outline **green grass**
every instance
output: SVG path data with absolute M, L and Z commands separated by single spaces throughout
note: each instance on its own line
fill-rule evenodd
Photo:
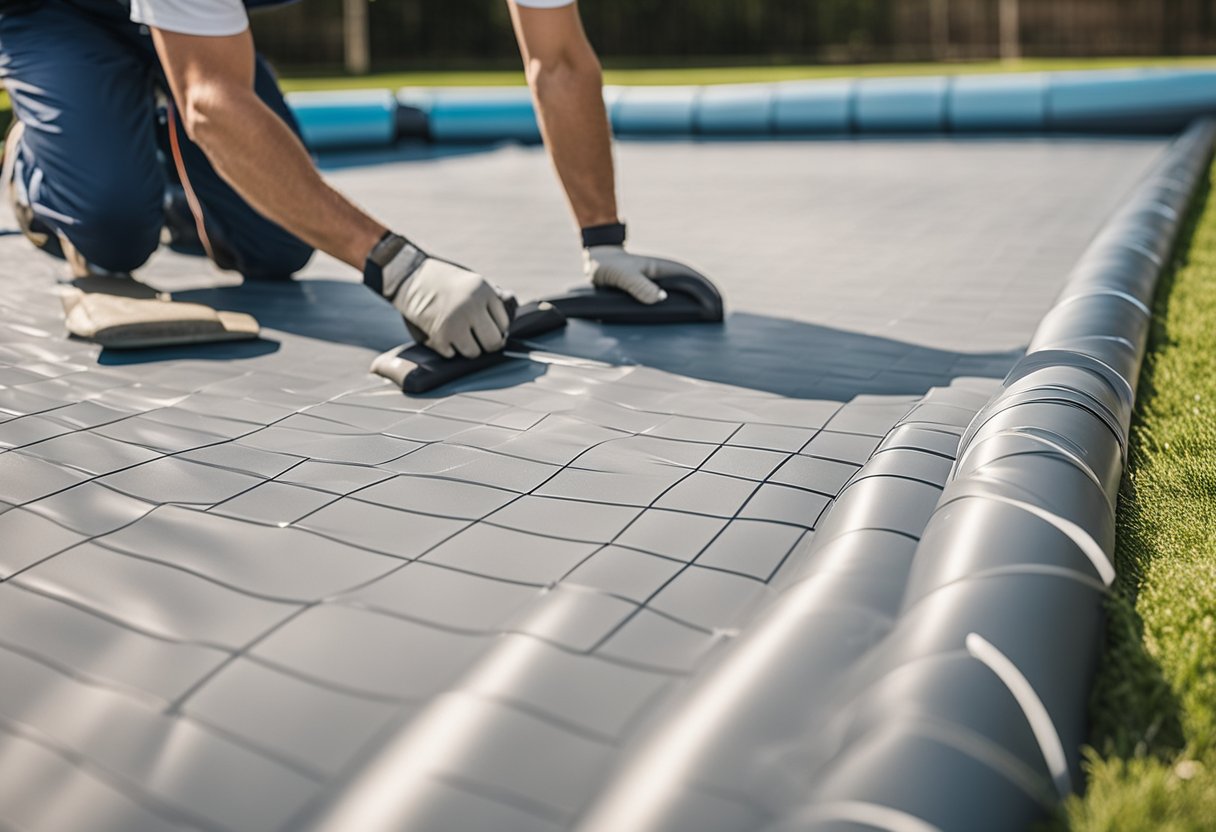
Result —
M 837 78 L 1046 71 L 1122 68 L 1143 66 L 1216 68 L 1216 58 L 1210 57 L 1166 58 L 1037 59 L 1012 62 L 989 61 L 979 62 L 845 65 L 721 66 L 642 68 L 608 68 L 605 73 L 606 83 L 624 85 L 685 85 L 768 82 L 788 80 Z M 316 76 L 283 71 L 283 86 L 289 90 L 311 90 L 419 86 L 510 86 L 523 84 L 522 72 L 516 69 L 481 71 L 408 71 L 357 76 Z
M 1143 375 L 1118 517 L 1117 581 L 1109 609 L 1109 644 L 1096 682 L 1093 712 L 1092 748 L 1088 753 L 1089 792 L 1066 805 L 1060 827 L 1078 832 L 1196 832 L 1216 829 L 1216 206 L 1216 166 L 1194 205 L 1175 260 L 1158 290 L 1153 331 Z

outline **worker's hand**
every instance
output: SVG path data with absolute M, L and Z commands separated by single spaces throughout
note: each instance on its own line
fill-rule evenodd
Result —
M 415 340 L 447 358 L 452 358 L 458 353 L 466 358 L 475 358 L 484 353 L 502 350 L 512 321 L 505 302 L 508 295 L 497 290 L 476 273 L 456 264 L 429 256 L 402 238 L 396 238 L 404 244 L 387 257 L 383 266 L 374 263 L 375 252 L 365 268 L 365 280 L 378 288 L 402 315 Z M 368 271 L 379 267 L 381 274 L 368 281 Z
M 658 278 L 682 274 L 698 274 L 692 268 L 674 261 L 631 254 L 621 246 L 603 245 L 584 249 L 584 264 L 585 272 L 595 286 L 615 288 L 627 293 L 643 304 L 650 305 L 665 300 L 668 294 L 653 281 Z

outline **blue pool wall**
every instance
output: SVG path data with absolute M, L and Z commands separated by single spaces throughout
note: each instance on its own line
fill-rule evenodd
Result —
M 725 136 L 748 137 L 877 135 L 888 134 L 1001 134 L 1018 133 L 1177 134 L 1198 117 L 1216 114 L 1216 70 L 1142 70 L 817 80 L 739 85 L 607 87 L 604 96 L 614 132 L 621 136 Z M 539 142 L 541 135 L 527 87 L 452 88 L 291 93 L 288 97 L 310 149 L 385 147 L 405 138 L 444 143 L 502 141 Z

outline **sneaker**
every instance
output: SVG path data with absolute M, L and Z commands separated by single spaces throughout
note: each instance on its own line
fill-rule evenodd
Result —
M 0 164 L 0 189 L 4 190 L 11 209 L 22 233 L 34 246 L 56 257 L 65 258 L 59 236 L 37 219 L 32 207 L 25 199 L 24 189 L 17 186 L 16 179 L 16 165 L 17 151 L 26 126 L 15 117 L 5 139 L 3 160 Z

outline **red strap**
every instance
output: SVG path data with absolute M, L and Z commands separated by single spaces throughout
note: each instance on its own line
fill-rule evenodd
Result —
M 179 144 L 177 129 L 177 120 L 175 104 L 170 99 L 167 103 L 167 108 L 170 146 L 176 169 L 183 187 L 188 205 L 195 220 L 197 231 L 201 242 L 209 257 L 214 261 L 215 257 L 205 226 L 201 205 L 190 182 L 189 177 Z

